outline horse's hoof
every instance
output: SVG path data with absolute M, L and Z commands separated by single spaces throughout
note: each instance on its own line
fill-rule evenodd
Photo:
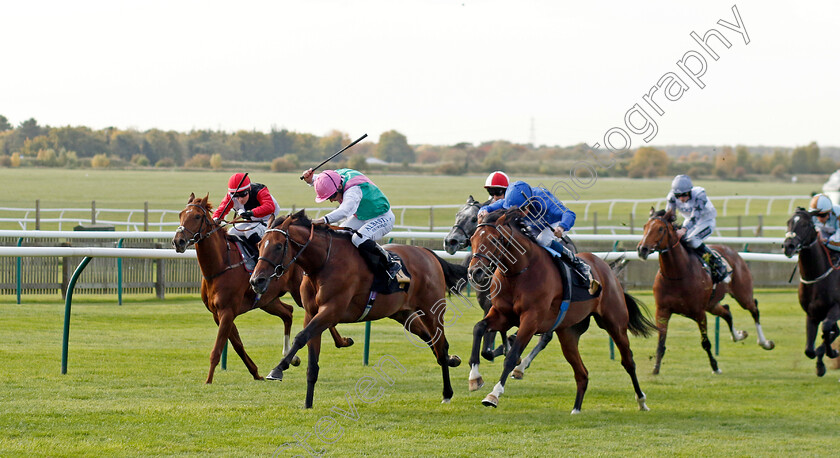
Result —
M 257 376 L 256 375 L 255 380 L 260 381 L 265 381 L 265 378 L 261 376 Z
M 441 403 L 444 404 L 449 404 L 451 402 L 451 398 L 444 398 Z
M 829 348 L 826 354 L 827 357 L 832 359 L 838 357 L 838 351 L 834 350 L 833 348 Z
M 521 370 L 517 368 L 515 368 L 512 372 L 511 377 L 514 379 L 520 380 L 524 378 L 524 371 Z
M 721 374 L 722 372 L 723 371 L 719 368 L 715 368 L 717 369 L 713 369 L 713 374 Z
M 448 366 L 451 367 L 457 367 L 461 364 L 462 360 L 456 355 L 450 355 L 448 362 Z
M 494 360 L 495 356 L 494 352 L 491 350 L 484 350 L 481 352 L 481 356 L 486 360 L 491 362 Z
M 746 331 L 736 331 L 735 335 L 733 335 L 733 341 L 736 342 L 742 341 L 748 337 L 748 332 Z
M 572 415 L 576 415 L 581 413 L 582 412 L 578 409 L 576 408 L 572 410 L 570 414 Z
M 271 380 L 282 381 L 283 379 L 283 371 L 278 369 L 279 368 L 275 368 L 264 378 L 267 380 Z
M 346 337 L 346 343 L 344 347 L 349 347 L 353 345 L 354 344 L 354 340 L 352 338 L 348 337 L 347 339 Z
M 816 351 L 814 350 L 806 349 L 805 352 L 805 356 L 810 359 L 814 359 L 816 356 Z
M 660 369 L 659 367 L 655 367 L 652 372 L 652 375 L 658 375 L 660 373 Z
M 492 407 L 496 408 L 499 400 L 497 396 L 496 396 L 491 393 L 492 394 L 488 394 L 482 401 L 482 404 L 485 406 Z
M 775 348 L 775 345 L 773 341 L 771 340 L 769 340 L 762 344 L 760 342 L 760 346 L 766 350 L 771 350 Z
M 291 365 L 296 367 L 300 365 L 301 361 L 299 357 L 296 355 L 292 358 L 291 363 Z
M 822 377 L 825 375 L 826 371 L 826 367 L 824 363 L 821 362 L 823 361 L 818 361 L 816 365 L 816 374 L 818 377 Z
M 475 391 L 479 389 L 484 386 L 484 382 L 483 377 L 479 377 L 478 379 L 470 379 L 469 382 L 469 391 Z
M 651 410 L 646 406 L 646 396 L 643 395 L 642 397 L 637 397 L 636 399 L 639 406 L 639 410 L 642 411 L 647 411 Z

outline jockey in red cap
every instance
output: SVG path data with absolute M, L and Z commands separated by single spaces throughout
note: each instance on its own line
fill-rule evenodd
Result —
M 265 185 L 258 183 L 251 183 L 250 179 L 243 173 L 236 173 L 231 176 L 228 183 L 228 191 L 213 215 L 214 220 L 219 222 L 232 210 L 246 221 L 237 223 L 228 230 L 228 234 L 236 236 L 245 242 L 248 248 L 253 248 L 251 255 L 258 252 L 256 247 L 265 232 L 267 222 L 271 215 L 277 216 L 279 212 L 279 206 Z

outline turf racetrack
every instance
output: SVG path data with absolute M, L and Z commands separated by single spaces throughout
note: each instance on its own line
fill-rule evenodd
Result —
M 217 370 L 214 385 L 203 385 L 216 327 L 198 297 L 173 297 L 163 302 L 150 298 L 129 297 L 118 307 L 114 296 L 76 297 L 71 325 L 68 375 L 60 375 L 63 302 L 56 298 L 25 296 L 20 306 L 9 296 L 0 298 L 0 455 L 98 456 L 117 455 L 308 456 L 315 452 L 337 456 L 397 456 L 692 455 L 759 456 L 822 455 L 839 444 L 834 429 L 840 372 L 830 370 L 824 379 L 814 376 L 814 363 L 804 357 L 804 318 L 793 291 L 757 291 L 765 334 L 777 344 L 772 352 L 758 348 L 750 315 L 732 303 L 736 326 L 751 333 L 745 342 L 733 343 L 722 329 L 719 362 L 723 374 L 712 375 L 695 323 L 683 317 L 672 318 L 661 375 L 651 376 L 656 339 L 631 338 L 640 380 L 652 411 L 638 412 L 630 381 L 618 360 L 610 361 L 607 334 L 593 323 L 581 340 L 581 352 L 591 376 L 581 415 L 569 415 L 574 399 L 574 379 L 555 339 L 526 372 L 525 380 L 510 380 L 497 410 L 479 404 L 500 375 L 502 361 L 482 362 L 481 369 L 487 383 L 479 392 L 467 392 L 467 377 L 472 325 L 480 318 L 480 309 L 454 301 L 464 315 L 448 315 L 451 350 L 465 361 L 451 372 L 455 394 L 451 404 L 442 406 L 440 372 L 429 349 L 414 347 L 396 321 L 373 322 L 371 363 L 388 354 L 405 367 L 404 374 L 392 370 L 393 386 L 381 383 L 367 393 L 374 401 L 362 402 L 355 389 L 378 374 L 362 364 L 364 324 L 339 325 L 340 332 L 355 339 L 355 347 L 337 350 L 325 334 L 314 409 L 304 410 L 306 351 L 300 353 L 304 366 L 288 370 L 282 382 L 254 381 L 231 350 L 226 371 Z M 236 319 L 247 350 L 265 375 L 281 358 L 281 320 L 255 310 Z M 301 330 L 302 312 L 296 308 L 293 334 Z M 649 292 L 635 292 L 652 310 L 654 305 Z

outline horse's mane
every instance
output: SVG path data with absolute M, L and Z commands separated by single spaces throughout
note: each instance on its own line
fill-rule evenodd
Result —
M 208 212 L 212 212 L 213 208 L 213 204 L 210 202 L 208 197 L 207 196 L 203 198 L 198 197 L 194 199 L 192 203 L 196 205 L 204 207 L 204 209 L 208 211 Z
M 289 215 L 284 218 L 279 218 L 275 219 L 270 228 L 276 228 L 285 222 L 288 218 L 292 218 L 291 226 L 299 226 L 309 228 L 313 225 L 312 221 L 305 213 L 305 208 L 295 213 Z M 316 231 L 324 232 L 328 232 L 339 237 L 350 239 L 352 236 L 352 232 L 345 230 L 338 230 L 333 226 L 319 224 L 314 226 Z
M 657 211 L 651 216 L 658 217 L 662 217 L 666 214 L 666 210 L 664 209 L 662 209 Z

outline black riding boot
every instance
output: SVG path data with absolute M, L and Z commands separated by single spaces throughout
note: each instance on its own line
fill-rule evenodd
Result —
M 379 269 L 383 270 L 391 279 L 395 278 L 400 269 L 400 265 L 395 262 L 391 262 L 387 253 L 382 247 L 372 240 L 366 240 L 358 246 L 360 253 L 365 260 L 371 270 L 375 272 Z
M 712 272 L 712 277 L 713 283 L 728 282 L 730 272 L 728 272 L 726 265 L 720 255 L 712 251 L 702 242 L 694 251 L 709 265 Z
M 597 293 L 600 283 L 592 276 L 590 266 L 575 256 L 575 254 L 565 246 L 557 240 L 555 238 L 548 247 L 561 254 L 561 259 L 569 264 L 578 272 L 583 276 L 583 280 L 587 282 L 587 287 L 591 295 L 595 295 Z

